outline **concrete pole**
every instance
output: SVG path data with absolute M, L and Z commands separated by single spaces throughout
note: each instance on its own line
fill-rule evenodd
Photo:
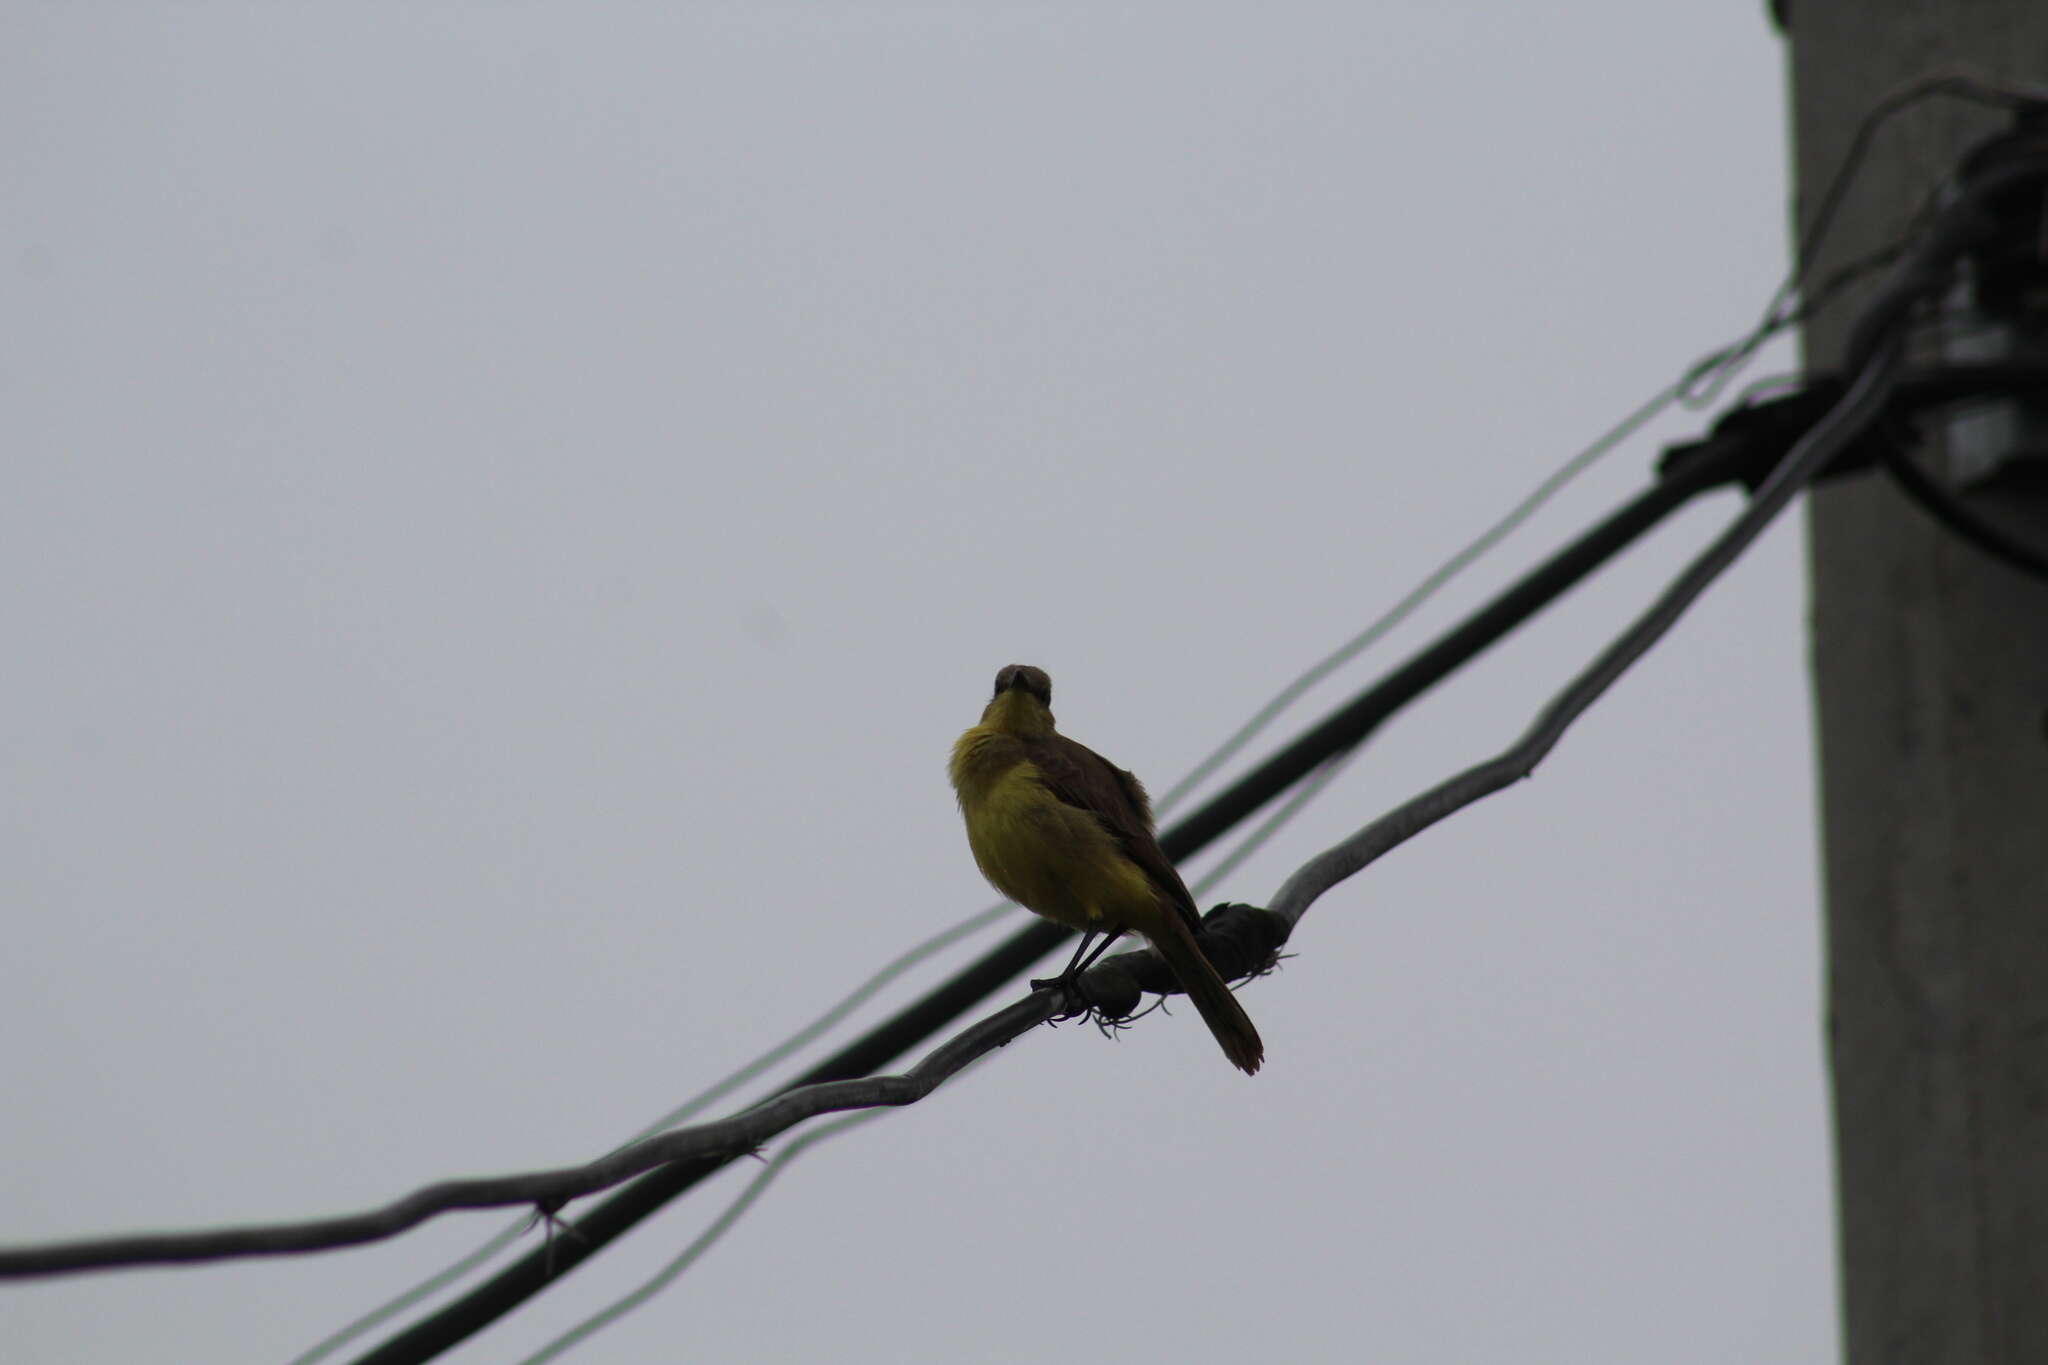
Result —
M 1820 745 L 1828 957 L 1828 1028 L 1833 1079 L 1845 1348 L 1851 1365 L 2040 1365 L 2048 1361 L 2048 586 L 1990 559 L 1913 508 L 1880 474 L 1823 487 L 1810 498 L 1813 658 Z M 1956 62 L 2005 80 L 2048 85 L 2048 0 L 1790 0 L 1783 13 L 1790 53 L 1795 168 L 1803 227 L 1865 110 L 1905 82 Z M 1881 137 L 1818 265 L 1821 273 L 1893 239 L 1963 147 L 2006 125 L 2001 114 L 1938 98 L 1898 118 Z M 1854 302 L 1806 334 L 1809 366 L 1837 364 Z M 1938 470 L 1946 451 L 1923 452 Z

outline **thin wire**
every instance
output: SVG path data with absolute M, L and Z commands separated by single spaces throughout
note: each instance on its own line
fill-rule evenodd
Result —
M 829 1123 L 797 1138 L 781 1149 L 710 1226 L 651 1278 L 520 1361 L 518 1365 L 541 1365 L 640 1307 L 671 1284 L 729 1232 L 785 1166 L 812 1145 L 883 1116 L 886 1110 L 870 1110 Z M 1325 789 L 1363 747 L 1359 746 L 1333 757 L 1298 787 L 1287 802 L 1190 888 L 1198 898 L 1224 878 Z
M 1800 245 L 1786 277 L 1774 292 L 1757 324 L 1741 337 L 1696 359 L 1673 384 L 1658 392 L 1554 472 L 1503 517 L 1448 560 L 1358 634 L 1289 683 L 1160 800 L 1162 811 L 1209 777 L 1306 692 L 1401 623 L 1449 581 L 1511 533 L 1566 484 L 1676 401 L 1695 408 L 1717 397 L 1771 338 L 1809 319 L 1847 287 L 1897 260 L 1934 208 L 1931 197 L 1898 240 L 1832 272 L 1820 285 L 1808 291 L 1805 280 L 1879 127 L 1893 115 L 1933 94 L 1948 93 L 1995 103 L 2024 104 L 2035 98 L 2019 87 L 2004 87 L 1966 73 L 1950 72 L 1913 83 L 1883 100 L 1865 116 Z
M 1852 328 L 1847 353 L 1858 372 L 1842 397 L 1799 439 L 1755 491 L 1747 509 L 1673 580 L 1646 611 L 1568 684 L 1510 748 L 1414 797 L 1300 868 L 1281 888 L 1268 907 L 1293 924 L 1324 891 L 1449 815 L 1531 773 L 1573 722 L 1675 624 L 1692 603 L 1734 562 L 1807 482 L 1876 420 L 1895 389 L 1908 323 L 1913 311 L 1944 287 L 1955 259 L 1986 231 L 1982 206 L 1998 191 L 2040 172 L 2030 162 L 1974 178 L 1939 213 L 1924 237 L 1896 268 L 1892 282 L 1868 303 Z
M 1645 425 L 1674 400 L 1678 385 L 1669 386 L 1653 396 L 1549 475 L 1496 522 L 1464 546 L 1360 632 L 1291 681 L 1159 800 L 1161 810 L 1184 798 L 1234 756 L 1305 693 L 1395 628 L 1447 583 L 1523 523 L 1565 485 Z
M 681 1123 L 776 1065 L 830 1029 L 896 979 L 926 959 L 1006 915 L 1012 907 L 1005 903 L 982 910 L 927 938 L 890 961 L 826 1011 L 770 1049 L 661 1116 L 615 1148 L 615 1152 Z M 449 1266 L 347 1324 L 296 1357 L 289 1365 L 310 1365 L 417 1304 L 477 1268 L 519 1239 L 537 1221 L 529 1215 L 507 1226 Z
M 871 1110 L 828 1124 L 785 1145 L 720 1216 L 656 1275 L 517 1364 L 540 1365 L 641 1306 L 674 1281 L 727 1234 L 780 1171 L 811 1145 L 884 1115 L 885 1110 Z M 1327 788 L 1364 748 L 1358 746 L 1332 757 L 1301 783 L 1283 804 L 1222 859 L 1190 885 L 1191 894 L 1199 899 L 1237 868 Z
M 1696 598 L 1731 565 L 1813 476 L 1877 419 L 1895 389 L 1908 322 L 1913 311 L 1945 286 L 1953 261 L 1986 231 L 1982 205 L 2000 190 L 2040 172 L 2030 163 L 1975 177 L 1938 214 L 1924 237 L 1896 268 L 1892 282 L 1868 303 L 1852 328 L 1847 352 L 1858 373 L 1842 397 L 1798 440 L 1753 494 L 1748 508 L 1681 572 L 1646 611 L 1568 684 L 1509 749 L 1423 792 L 1304 865 L 1278 891 L 1268 907 L 1293 924 L 1323 892 L 1443 818 L 1529 774 L 1572 723 L 1675 624 Z
M 1438 821 L 1530 774 L 1576 720 L 1680 619 L 1693 602 L 1738 558 L 1807 483 L 1878 418 L 1896 388 L 1909 321 L 1914 311 L 1943 289 L 1955 259 L 1986 231 L 1982 206 L 1998 191 L 2042 172 L 2031 161 L 1973 178 L 1943 205 L 1895 269 L 1892 281 L 1869 302 L 1851 330 L 1847 355 L 1856 368 L 1855 379 L 1822 418 L 1804 433 L 1754 492 L 1746 510 L 1706 547 L 1630 626 L 1570 681 L 1512 746 L 1402 804 L 1301 867 L 1277 892 L 1267 907 L 1293 925 L 1322 893 Z M 1883 114 L 1954 78 L 1919 82 L 1866 118 L 1850 159 L 1855 159 Z
M 1929 97 L 1947 95 L 2003 108 L 2024 108 L 2048 102 L 2048 87 L 2033 87 L 1991 79 L 1964 66 L 1955 66 L 1910 80 L 1876 102 L 1861 120 L 1800 244 L 1793 274 L 1781 285 L 1776 302 L 1787 301 L 1796 288 L 1796 277 L 1810 267 L 1878 133 L 1891 118 Z
M 930 957 L 1009 914 L 1014 907 L 1006 902 L 984 909 L 923 940 L 886 964 L 842 999 L 781 1042 L 638 1131 L 619 1146 L 627 1146 L 679 1124 L 776 1065 L 829 1030 L 897 978 Z M 464 1256 L 400 1294 L 355 1318 L 292 1359 L 289 1365 L 313 1365 L 350 1342 L 407 1311 L 485 1264 L 530 1231 L 536 1220 L 530 1215 L 507 1225 Z M 1284 820 L 1270 820 L 1198 882 L 1195 894 L 1200 895 L 1265 842 Z M 1158 802 L 1162 815 L 1187 794 L 1187 783 Z M 1299 793 L 1285 808 L 1289 815 L 1306 801 Z M 1309 797 L 1329 779 L 1319 774 Z
M 811 1145 L 882 1116 L 887 1110 L 871 1110 L 826 1124 L 786 1145 L 711 1225 L 653 1277 L 524 1359 L 518 1365 L 541 1365 L 644 1304 L 674 1281 L 727 1234 L 782 1169 Z M 1219 862 L 1191 885 L 1191 893 L 1200 898 L 1250 856 L 1327 787 L 1363 748 L 1359 746 L 1331 758 L 1299 786 L 1286 802 Z
M 1015 907 L 1006 902 L 984 909 L 919 942 L 882 967 L 842 999 L 775 1046 L 641 1129 L 619 1146 L 629 1146 L 687 1120 L 742 1085 L 752 1081 L 828 1031 L 896 979 L 930 957 L 1009 914 Z M 314 1365 L 350 1342 L 407 1311 L 485 1264 L 532 1229 L 536 1220 L 530 1216 L 508 1224 L 464 1256 L 400 1294 L 357 1317 L 293 1358 L 289 1365 Z M 1271 821 L 1197 885 L 1199 895 L 1263 843 L 1278 826 Z M 1187 783 L 1158 802 L 1162 815 L 1187 794 Z M 1298 809 L 1299 797 L 1289 808 Z
M 1639 618 L 1587 666 L 1544 708 L 1530 728 L 1507 750 L 1452 777 L 1398 807 L 1304 865 L 1277 892 L 1268 908 L 1295 924 L 1318 896 L 1403 842 L 1455 812 L 1529 774 L 1576 719 L 1669 630 L 1699 595 L 1742 554 L 1807 481 L 1876 418 L 1896 383 L 1899 349 L 1896 333 L 1864 365 L 1848 392 L 1793 448 L 1752 497 L 1749 507 L 1680 574 Z
M 291 1360 L 290 1365 L 310 1365 L 395 1316 L 404 1312 L 481 1266 L 520 1238 L 535 1220 L 528 1217 L 509 1224 L 468 1253 L 409 1289 L 339 1328 Z
M 1191 892 L 1197 899 L 1207 894 L 1208 890 L 1232 873 L 1263 846 L 1304 808 L 1324 791 L 1363 750 L 1363 745 L 1356 745 L 1329 758 L 1302 781 L 1282 804 L 1193 885 Z
M 1882 126 L 1899 113 L 1937 94 L 2008 108 L 2026 108 L 2048 101 L 2048 87 L 2030 87 L 1997 81 L 1960 66 L 1914 79 L 1876 102 L 1860 121 L 1799 242 L 1791 267 L 1772 295 L 1756 326 L 1741 340 L 1691 370 L 1679 396 L 1685 406 L 1696 409 L 1714 401 L 1769 336 L 1807 315 L 1812 305 L 1801 304 L 1806 278 Z M 1838 289 L 1843 282 L 1837 274 L 1824 289 Z
M 873 1110 L 830 1123 L 789 1143 L 713 1223 L 655 1276 L 522 1361 L 518 1365 L 540 1365 L 644 1304 L 676 1279 L 729 1231 L 779 1172 L 808 1146 L 881 1116 L 885 1111 Z M 1325 789 L 1363 749 L 1358 746 L 1331 758 L 1295 789 L 1286 802 L 1191 885 L 1191 894 L 1200 899 L 1245 861 Z
M 552 1359 L 631 1312 L 661 1292 L 716 1244 L 738 1221 L 791 1161 L 810 1147 L 881 1117 L 887 1110 L 870 1110 L 830 1122 L 794 1138 L 777 1152 L 721 1214 L 703 1232 L 645 1282 L 522 1359 L 519 1365 L 536 1365 Z
M 1837 174 L 1787 276 L 1773 294 L 1757 324 L 1735 341 L 1698 356 L 1680 375 L 1555 470 L 1504 515 L 1446 561 L 1364 629 L 1287 684 L 1238 729 L 1157 801 L 1162 813 L 1193 791 L 1309 690 L 1392 630 L 1450 581 L 1526 521 L 1570 481 L 1629 438 L 1675 402 L 1696 408 L 1719 394 L 1771 338 L 1810 319 L 1849 286 L 1897 260 L 1934 208 L 1931 197 L 1900 238 L 1834 271 L 1814 289 L 1805 289 L 1805 276 L 1867 147 L 1867 134 L 1894 111 L 1882 109 L 1865 119 L 1865 132 Z

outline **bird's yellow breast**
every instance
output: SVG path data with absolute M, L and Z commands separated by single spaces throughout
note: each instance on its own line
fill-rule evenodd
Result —
M 1156 894 L 1140 868 L 1126 857 L 1095 815 L 1064 803 L 1045 786 L 1023 740 L 980 725 L 962 735 L 954 747 L 950 771 L 959 798 L 971 850 L 983 874 L 1003 894 L 1041 915 L 1080 929 L 1146 928 L 1158 913 Z

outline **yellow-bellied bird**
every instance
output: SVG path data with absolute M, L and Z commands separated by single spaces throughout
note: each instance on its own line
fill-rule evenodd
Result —
M 1155 839 L 1148 798 L 1137 778 L 1086 747 L 1057 733 L 1050 706 L 1051 681 L 1045 670 L 1015 664 L 1000 670 L 980 723 L 962 734 L 952 750 L 950 768 L 976 864 L 999 892 L 1040 915 L 1083 932 L 1082 951 L 1099 932 L 1113 940 L 1126 930 L 1144 934 L 1172 970 L 1232 1063 L 1249 1074 L 1258 1071 L 1264 1047 L 1252 1022 L 1196 942 L 1199 916 L 1189 891 Z M 1084 964 L 1078 949 L 1068 974 Z

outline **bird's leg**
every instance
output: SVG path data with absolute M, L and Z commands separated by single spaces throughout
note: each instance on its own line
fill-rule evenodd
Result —
M 1078 977 L 1102 957 L 1125 932 L 1121 929 L 1105 931 L 1087 931 L 1065 970 L 1054 978 L 1034 980 L 1030 983 L 1034 990 L 1051 988 L 1070 991 Z M 1103 940 L 1089 951 L 1099 932 Z
M 1097 931 L 1085 931 L 1067 967 L 1054 978 L 1035 979 L 1030 982 L 1032 989 L 1063 988 L 1070 985 L 1081 969 L 1082 956 L 1097 936 Z
M 1118 929 L 1107 933 L 1103 940 L 1087 958 L 1069 969 L 1069 975 L 1077 976 L 1092 967 L 1120 938 L 1125 931 Z

